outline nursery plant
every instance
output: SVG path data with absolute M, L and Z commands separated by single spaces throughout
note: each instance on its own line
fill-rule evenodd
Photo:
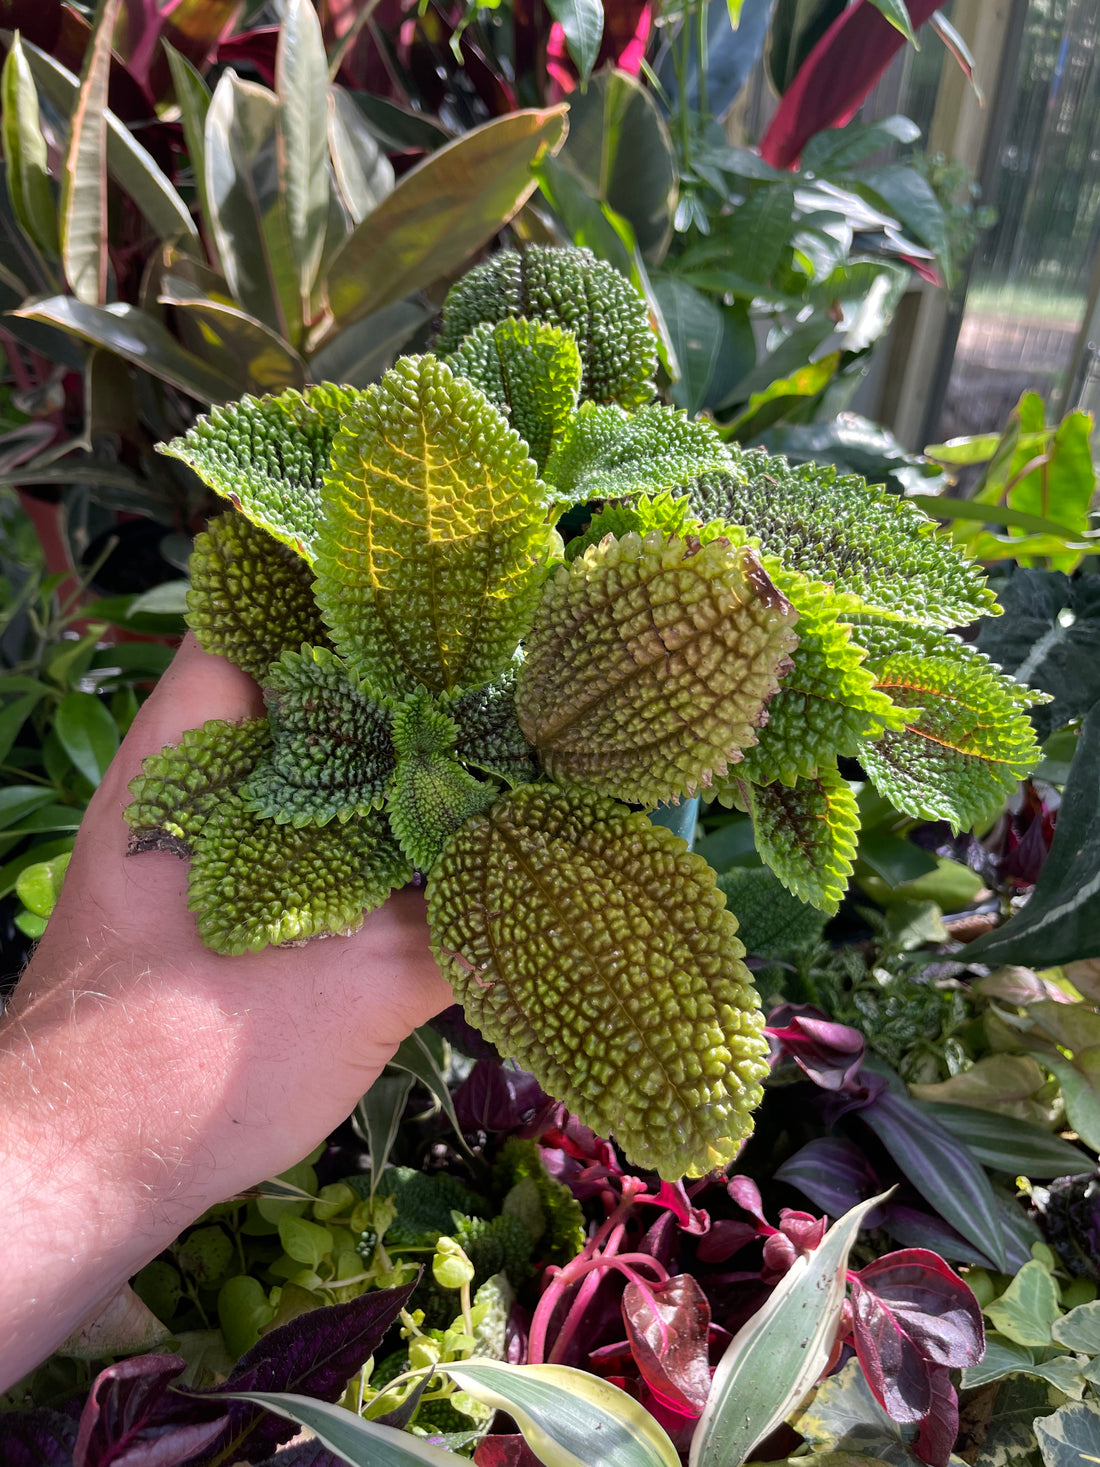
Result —
M 710 426 L 652 401 L 656 348 L 643 303 L 616 272 L 582 251 L 533 248 L 494 256 L 451 290 L 435 354 L 404 358 L 372 388 L 319 386 L 219 408 L 168 447 L 234 506 L 196 542 L 188 618 L 203 646 L 251 672 L 264 687 L 268 718 L 207 724 L 148 761 L 133 788 L 132 849 L 167 848 L 190 858 L 189 900 L 205 942 L 226 954 L 351 930 L 400 883 L 426 881 L 433 951 L 477 1029 L 604 1135 L 611 1131 L 633 1161 L 675 1179 L 727 1164 L 750 1129 L 766 1066 L 761 1009 L 712 869 L 644 813 L 703 789 L 750 812 L 760 855 L 796 895 L 834 911 L 850 874 L 859 810 L 836 760 L 854 754 L 897 809 L 966 826 L 994 814 L 1038 753 L 1024 709 L 1038 698 L 946 630 L 997 611 L 982 576 L 918 509 L 861 481 L 726 446 Z

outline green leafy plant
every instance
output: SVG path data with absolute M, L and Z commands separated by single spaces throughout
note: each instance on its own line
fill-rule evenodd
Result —
M 897 808 L 966 825 L 995 813 L 1037 752 L 1023 709 L 1034 697 L 943 629 L 996 610 L 980 576 L 915 508 L 857 480 L 726 447 L 711 427 L 649 401 L 656 353 L 642 302 L 618 274 L 586 253 L 537 249 L 498 256 L 468 274 L 447 299 L 441 342 L 453 356 L 406 358 L 364 391 L 323 386 L 219 409 L 168 448 L 235 506 L 197 542 L 188 615 L 203 645 L 253 671 L 264 686 L 268 718 L 206 725 L 146 762 L 128 814 L 136 850 L 161 845 L 191 856 L 189 900 L 205 942 L 228 954 L 353 928 L 414 871 L 426 878 L 433 949 L 474 1025 L 601 1132 L 612 1131 L 634 1161 L 675 1177 L 727 1163 L 750 1128 L 766 1065 L 760 1006 L 712 869 L 639 811 L 707 788 L 750 811 L 761 856 L 794 893 L 834 910 L 850 873 L 859 813 L 836 759 L 854 752 Z

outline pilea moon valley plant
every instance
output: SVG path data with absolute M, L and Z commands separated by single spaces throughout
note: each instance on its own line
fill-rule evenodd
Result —
M 736 931 L 710 867 L 643 812 L 702 790 L 750 812 L 761 856 L 799 897 L 834 911 L 850 876 L 859 816 L 836 759 L 853 754 L 898 810 L 966 827 L 992 814 L 1038 757 L 1025 707 L 1036 698 L 944 629 L 999 611 L 981 576 L 913 505 L 856 480 L 725 445 L 712 427 L 654 401 L 655 344 L 642 302 L 612 269 L 582 251 L 531 248 L 475 268 L 449 294 L 435 355 L 405 358 L 368 390 L 323 385 L 218 409 L 166 448 L 233 505 L 195 543 L 188 619 L 204 648 L 232 659 L 262 684 L 268 718 L 205 724 L 145 763 L 128 813 L 134 850 L 166 847 L 190 858 L 189 901 L 205 943 L 226 954 L 348 931 L 417 872 L 426 881 L 433 950 L 474 1025 L 637 1163 L 673 1178 L 727 1164 L 749 1132 L 766 1070 L 763 1022 Z

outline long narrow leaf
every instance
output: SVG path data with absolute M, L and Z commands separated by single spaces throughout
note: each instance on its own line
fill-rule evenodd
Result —
M 969 1105 L 934 1102 L 918 1102 L 957 1137 L 965 1142 L 984 1166 L 1014 1176 L 1023 1175 L 1033 1180 L 1093 1174 L 1096 1170 L 1094 1161 L 1077 1147 L 1031 1123 Z
M 135 140 L 126 125 L 108 109 L 105 113 L 106 129 L 106 162 L 108 173 L 133 200 L 160 239 L 165 240 L 189 236 L 196 239 L 198 232 L 185 203 L 150 153 Z M 81 85 L 74 75 L 47 53 L 28 43 L 24 43 L 27 59 L 42 91 L 65 116 L 70 116 L 76 107 Z
M 396 1076 L 384 1074 L 377 1079 L 355 1108 L 354 1119 L 369 1148 L 371 1163 L 371 1194 L 372 1198 L 384 1171 L 402 1119 L 414 1077 L 408 1071 Z
M 798 1259 L 760 1310 L 748 1320 L 729 1345 L 713 1376 L 710 1395 L 692 1439 L 689 1467 L 740 1467 L 755 1446 L 788 1416 L 810 1392 L 828 1362 L 845 1298 L 847 1258 L 865 1217 L 884 1200 L 882 1194 L 857 1205 L 834 1224 L 815 1251 Z
M 960 519 L 1004 525 L 1043 534 L 1054 535 L 1069 541 L 1076 541 L 1082 532 L 1043 517 L 1026 513 L 1003 505 L 991 505 L 944 496 L 926 495 L 911 496 L 912 503 L 930 515 L 940 519 L 955 520 Z
M 89 304 L 106 303 L 107 260 L 107 225 L 106 115 L 111 56 L 111 39 L 121 0 L 105 0 L 86 55 L 79 96 L 71 118 L 69 145 L 62 179 L 60 226 L 62 261 L 70 287 L 79 300 Z
M 450 1121 L 460 1144 L 467 1150 L 447 1081 L 427 1044 L 419 1031 L 414 1031 L 399 1047 L 391 1059 L 391 1063 L 406 1071 L 420 1081 L 439 1103 Z
M 47 148 L 40 128 L 38 98 L 33 77 L 18 32 L 13 40 L 0 77 L 0 118 L 9 197 L 17 220 L 42 253 L 51 258 L 57 258 L 59 245 L 57 216 L 49 183 Z
M 164 43 L 191 167 L 199 197 L 202 217 L 208 220 L 209 214 L 206 189 L 204 128 L 211 95 L 201 75 L 187 58 L 168 44 Z
M 241 1400 L 262 1406 L 307 1428 L 328 1448 L 354 1467 L 455 1467 L 455 1456 L 402 1431 L 360 1417 L 343 1407 L 294 1393 L 258 1392 L 226 1392 L 217 1394 L 219 1399 Z
M 279 101 L 280 164 L 284 174 L 287 224 L 298 273 L 299 288 L 303 302 L 308 302 L 323 250 L 329 201 L 329 177 L 327 163 L 327 123 L 328 89 L 327 64 L 321 26 L 312 0 L 290 0 L 283 16 L 276 59 L 276 91 Z
M 516 1421 L 533 1452 L 548 1467 L 590 1467 L 597 1462 L 603 1467 L 678 1467 L 679 1459 L 673 1444 L 656 1420 L 637 1402 L 610 1383 L 582 1370 L 553 1365 L 514 1365 L 487 1359 L 475 1359 L 441 1367 L 462 1389 L 484 1404 L 507 1411 Z

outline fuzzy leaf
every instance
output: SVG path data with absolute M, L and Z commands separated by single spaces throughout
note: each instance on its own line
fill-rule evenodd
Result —
M 835 767 L 822 767 L 815 779 L 800 779 L 792 789 L 780 784 L 746 787 L 757 847 L 762 859 L 793 894 L 832 915 L 837 911 L 853 869 L 860 815 L 851 789 Z
M 240 799 L 224 799 L 209 817 L 196 844 L 190 872 L 188 907 L 197 914 L 200 937 L 217 952 L 232 954 L 260 950 L 268 945 L 300 941 L 319 934 L 349 934 L 361 926 L 365 912 L 381 904 L 393 888 L 409 880 L 411 868 L 395 847 L 380 817 L 358 819 L 327 829 L 314 825 L 293 827 L 266 820 L 247 810 Z
M 476 328 L 447 361 L 454 374 L 471 380 L 508 419 L 525 442 L 540 471 L 576 409 L 581 385 L 582 367 L 575 340 L 565 331 L 541 322 L 508 318 L 497 323 L 486 323 Z
M 207 818 L 227 792 L 234 790 L 254 767 L 270 745 L 270 729 L 267 719 L 255 718 L 238 723 L 212 719 L 199 728 L 184 732 L 178 745 L 166 747 L 143 760 L 142 771 L 128 786 L 134 801 L 124 814 L 131 828 L 130 853 L 167 847 L 180 855 L 188 855 Z
M 839 607 L 830 587 L 785 570 L 773 557 L 765 558 L 765 570 L 798 612 L 798 646 L 777 693 L 767 704 L 767 722 L 736 773 L 760 785 L 780 782 L 793 786 L 798 777 L 815 778 L 821 765 L 834 765 L 838 755 L 855 755 L 861 739 L 876 736 L 884 726 L 904 728 L 904 720 L 885 694 L 875 689 L 873 676 L 865 665 L 865 652 L 853 641 L 851 626 L 840 619 Z
M 325 517 L 317 543 L 317 598 L 339 651 L 383 692 L 406 693 L 421 684 L 434 692 L 480 686 L 506 670 L 535 609 L 549 538 L 541 487 L 524 443 L 478 389 L 431 356 L 405 359 L 360 398 L 334 444 L 332 470 L 325 483 Z
M 549 773 L 633 803 L 653 805 L 709 785 L 756 736 L 767 699 L 776 691 L 796 640 L 790 629 L 796 614 L 764 573 L 755 552 L 717 540 L 700 548 L 697 541 L 667 540 L 658 531 L 607 539 L 558 572 L 546 586 L 519 675 L 516 709 L 520 725 Z
M 701 518 L 717 518 L 743 525 L 761 539 L 763 551 L 779 556 L 784 564 L 851 597 L 850 608 L 871 611 L 886 618 L 942 627 L 965 624 L 982 615 L 997 614 L 997 604 L 979 568 L 970 564 L 927 516 L 903 499 L 854 476 L 838 476 L 834 467 L 810 464 L 795 467 L 758 449 L 743 451 L 731 448 L 735 463 L 733 474 L 709 476 L 692 491 L 693 508 Z
M 259 816 L 295 826 L 324 825 L 334 817 L 342 821 L 380 807 L 391 782 L 395 760 L 391 737 L 392 713 L 337 657 L 325 648 L 304 647 L 300 653 L 288 652 L 266 673 L 264 691 L 270 714 L 273 745 L 270 756 L 261 762 L 240 791 L 247 807 Z
M 328 466 L 333 441 L 342 421 L 360 395 L 355 389 L 323 383 L 300 393 L 294 389 L 259 399 L 247 396 L 229 407 L 215 407 L 210 414 L 199 418 L 187 433 L 158 449 L 187 463 L 211 489 L 230 501 L 241 513 L 308 560 L 312 559 L 321 499 L 321 482 Z
M 655 342 L 645 301 L 616 269 L 587 250 L 529 246 L 522 254 L 504 250 L 469 272 L 451 290 L 444 304 L 442 329 L 435 348 L 442 354 L 451 354 L 478 325 L 519 316 L 562 328 L 574 336 L 583 366 L 582 401 L 617 402 L 626 407 L 637 407 L 653 399 L 657 361 Z
M 259 682 L 284 650 L 296 649 L 304 643 L 325 643 L 326 634 L 312 595 L 312 575 L 306 561 L 242 514 L 229 512 L 211 521 L 196 539 L 190 562 L 191 585 L 187 595 L 188 622 L 205 651 L 228 658 Z
M 445 704 L 457 728 L 456 756 L 467 764 L 491 774 L 512 786 L 531 781 L 535 771 L 532 749 L 525 740 L 515 712 L 515 673 L 511 669 L 496 682 L 461 694 Z
M 971 827 L 995 814 L 1041 757 L 1025 707 L 1043 698 L 1004 675 L 980 653 L 963 642 L 919 628 L 866 623 L 855 633 L 866 648 L 876 685 L 910 718 L 903 731 L 888 731 L 876 742 L 862 744 L 858 755 L 875 787 L 898 809 L 917 818 L 948 820 L 955 830 Z
M 732 470 L 729 452 L 712 425 L 703 420 L 691 421 L 684 412 L 657 403 L 630 414 L 615 406 L 583 403 L 546 467 L 546 477 L 558 498 L 573 503 L 657 493 L 664 490 L 686 490 L 702 476 L 727 474 Z
M 655 1167 L 667 1178 L 701 1174 L 732 1159 L 750 1129 L 766 1066 L 759 1000 L 739 956 L 744 952 L 709 867 L 670 832 L 587 791 L 545 784 L 523 786 L 468 823 L 441 855 L 429 885 L 429 920 L 434 952 L 473 1024 L 600 1133 L 613 1132 L 635 1164 Z
M 474 779 L 453 756 L 458 731 L 453 719 L 423 691 L 410 696 L 398 711 L 393 723 L 393 742 L 398 754 L 396 777 L 387 805 L 392 830 L 405 854 L 418 870 L 429 872 L 444 845 L 472 816 L 489 808 L 499 796 L 496 787 Z

